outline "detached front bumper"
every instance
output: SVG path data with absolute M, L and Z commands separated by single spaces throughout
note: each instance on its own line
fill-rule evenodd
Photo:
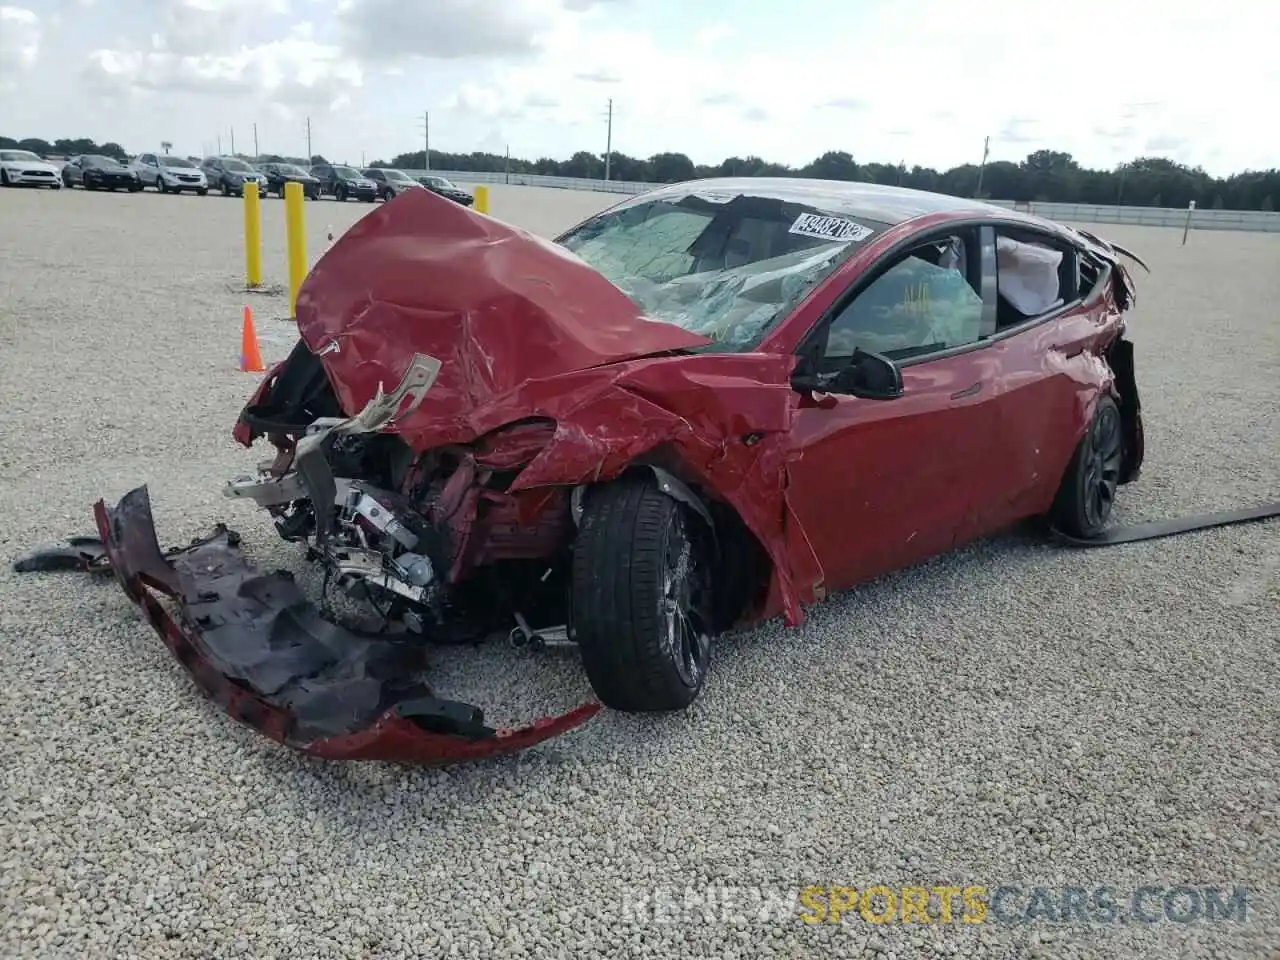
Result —
M 381 760 L 436 765 L 516 752 L 580 726 L 602 708 L 591 701 L 561 716 L 541 719 L 522 729 L 496 729 L 486 726 L 479 707 L 437 698 L 417 676 L 426 667 L 423 645 L 383 635 L 361 635 L 323 618 L 285 570 L 266 574 L 255 569 L 239 551 L 239 536 L 222 525 L 187 547 L 162 552 L 157 541 L 147 487 L 133 489 L 112 508 L 99 501 L 94 508 L 104 559 L 98 563 L 80 546 L 81 569 L 106 564 L 201 690 L 233 717 L 275 741 L 317 758 L 340 760 Z

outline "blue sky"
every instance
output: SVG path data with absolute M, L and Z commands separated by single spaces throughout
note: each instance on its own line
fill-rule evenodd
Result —
M 168 139 L 181 154 L 227 149 L 251 150 L 255 123 L 262 152 L 302 153 L 309 115 L 313 151 L 352 162 L 387 157 L 422 146 L 422 114 L 429 110 L 432 149 L 510 151 L 525 158 L 606 148 L 606 102 L 614 99 L 614 149 L 639 156 L 676 149 L 702 163 L 751 154 L 798 165 L 829 149 L 848 150 L 858 160 L 947 166 L 980 160 L 984 136 L 991 136 L 991 158 L 1017 160 L 1038 148 L 1065 149 L 1086 165 L 1106 168 L 1139 155 L 1165 156 L 1219 173 L 1280 165 L 1280 141 L 1259 111 L 1280 101 L 1279 7 L 1224 0 L 1205 6 L 1122 1 L 1076 8 L 1014 0 L 875 2 L 744 0 L 717 5 L 659 0 L 20 0 L 0 0 L 0 133 L 10 136 L 88 136 L 141 152 Z

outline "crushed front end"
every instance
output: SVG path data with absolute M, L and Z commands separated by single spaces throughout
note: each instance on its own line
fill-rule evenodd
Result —
M 269 375 L 242 415 L 235 434 L 245 444 L 267 435 L 278 455 L 255 475 L 234 479 L 224 488 L 227 497 L 252 500 L 270 513 L 282 538 L 307 545 L 307 557 L 321 565 L 326 582 L 362 608 L 375 629 L 418 636 L 425 642 L 446 643 L 478 640 L 498 629 L 563 615 L 563 565 L 573 533 L 570 494 L 561 488 L 515 495 L 505 490 L 520 468 L 536 457 L 555 431 L 555 421 L 536 417 L 509 424 L 473 441 L 414 451 L 395 430 L 398 422 L 418 408 L 440 370 L 439 360 L 420 354 L 412 356 L 400 385 L 388 394 L 379 390 L 360 414 L 350 417 L 330 416 L 335 407 L 319 359 L 300 342 L 290 358 Z M 511 630 L 517 644 L 531 631 Z M 550 634 L 565 634 L 563 623 L 556 623 Z

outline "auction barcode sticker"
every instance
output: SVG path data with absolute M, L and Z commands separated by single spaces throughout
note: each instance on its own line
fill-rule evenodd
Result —
M 872 228 L 844 218 L 813 213 L 801 213 L 789 229 L 789 233 L 842 242 L 860 242 L 875 233 Z

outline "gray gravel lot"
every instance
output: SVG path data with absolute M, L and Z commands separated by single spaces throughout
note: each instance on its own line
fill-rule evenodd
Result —
M 257 510 L 221 498 L 220 484 L 264 456 L 233 445 L 229 430 L 257 376 L 237 372 L 242 270 L 240 203 L 219 198 L 0 191 L 0 207 L 0 611 L 0 955 L 87 957 L 486 957 L 495 956 L 1280 957 L 1280 523 L 1258 524 L 1096 552 L 1070 552 L 1012 533 L 826 602 L 798 632 L 770 624 L 721 644 L 705 696 L 684 716 L 642 719 L 611 714 L 521 757 L 440 771 L 307 761 L 243 728 L 204 701 L 114 583 L 9 573 L 8 558 L 29 545 L 92 529 L 90 503 L 149 482 L 162 540 L 178 544 L 225 518 L 266 565 L 299 565 Z M 1176 229 L 1094 227 L 1146 255 L 1133 327 L 1149 435 L 1145 477 L 1121 494 L 1121 520 L 1152 519 L 1276 499 L 1280 375 L 1280 235 L 1195 233 L 1185 248 Z M 1246 922 L 870 924 L 853 912 L 841 926 L 759 917 L 751 891 L 739 891 L 738 910 L 638 919 L 635 895 L 714 885 L 792 895 L 805 884 L 868 886 L 1002 886 L 1055 888 L 1112 886 L 1123 908 L 1138 886 L 1249 887 Z M 496 646 L 441 656 L 441 688 L 479 699 L 497 720 L 528 718 L 589 695 L 572 656 L 521 657 Z M 550 234 L 618 198 L 525 188 L 494 188 L 493 214 Z M 323 201 L 307 204 L 310 252 L 372 208 Z M 268 363 L 292 343 L 282 296 L 253 298 Z M 267 281 L 284 283 L 283 203 L 266 200 Z

